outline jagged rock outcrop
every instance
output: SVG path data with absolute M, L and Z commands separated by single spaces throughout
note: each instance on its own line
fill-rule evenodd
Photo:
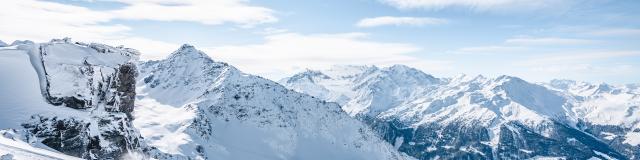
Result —
M 32 64 L 38 75 L 42 95 L 47 102 L 54 106 L 35 106 L 39 107 L 53 107 L 57 106 L 71 108 L 71 110 L 63 110 L 49 114 L 40 114 L 34 113 L 29 121 L 23 122 L 22 126 L 28 131 L 26 137 L 35 137 L 29 141 L 39 142 L 51 148 L 66 154 L 87 159 L 116 159 L 129 152 L 139 151 L 141 147 L 139 134 L 131 123 L 135 97 L 135 87 L 137 72 L 135 61 L 137 61 L 138 54 L 135 50 L 92 43 L 93 44 L 74 43 L 69 39 L 62 39 L 40 44 L 30 43 L 16 43 L 18 50 L 22 50 L 28 53 Z

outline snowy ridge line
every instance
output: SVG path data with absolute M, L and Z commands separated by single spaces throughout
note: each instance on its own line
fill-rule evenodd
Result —
M 399 153 L 389 144 L 383 141 L 362 123 L 348 116 L 334 103 L 328 103 L 310 96 L 291 91 L 272 81 L 256 76 L 244 73 L 226 63 L 215 61 L 191 45 L 184 45 L 163 60 L 145 62 L 139 65 L 140 71 L 137 88 L 138 93 L 134 124 L 141 132 L 150 145 L 168 153 L 190 157 L 218 159 L 412 159 Z M 176 115 L 170 119 L 156 118 L 152 116 L 163 111 L 170 112 L 165 115 Z M 161 134 L 169 131 L 173 134 Z
M 399 150 L 421 156 L 420 159 L 442 158 L 447 157 L 452 159 L 463 158 L 498 158 L 515 157 L 526 158 L 545 153 L 570 153 L 567 155 L 555 154 L 559 156 L 591 155 L 596 156 L 594 152 L 585 148 L 601 151 L 617 158 L 625 158 L 619 152 L 631 158 L 640 153 L 640 149 L 634 148 L 635 142 L 628 139 L 640 131 L 637 127 L 640 123 L 640 95 L 636 85 L 612 85 L 602 84 L 594 85 L 575 81 L 565 82 L 553 81 L 549 83 L 531 83 L 519 78 L 505 75 L 492 78 L 462 75 L 449 78 L 437 78 L 416 69 L 401 65 L 379 68 L 375 66 L 335 66 L 326 70 L 308 70 L 278 81 L 288 88 L 332 102 L 338 102 L 346 112 L 370 125 L 390 143 L 399 142 L 396 138 L 404 138 Z M 465 148 L 481 148 L 483 154 L 453 153 L 446 148 L 442 149 L 434 144 Z M 618 137 L 630 137 L 624 140 L 608 140 L 600 136 L 599 132 L 615 132 Z M 524 149 L 535 151 L 530 153 L 520 153 L 516 150 L 507 152 L 503 148 L 517 146 L 524 143 Z M 576 148 L 574 153 L 563 151 L 548 151 L 548 147 L 563 146 Z M 535 146 L 536 140 L 548 143 L 563 142 L 552 146 Z M 565 138 L 581 139 L 583 145 L 566 142 Z M 520 142 L 509 141 L 505 136 L 519 139 Z M 600 147 L 598 141 L 612 146 Z M 460 135 L 453 128 L 468 133 Z M 465 139 L 469 143 L 460 143 L 458 139 Z M 433 152 L 428 148 L 436 148 Z M 588 157 L 572 157 L 579 159 Z

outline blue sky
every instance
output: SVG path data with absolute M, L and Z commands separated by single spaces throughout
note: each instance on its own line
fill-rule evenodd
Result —
M 216 60 L 228 62 L 247 72 L 263 76 L 275 80 L 305 69 L 322 69 L 335 65 L 381 65 L 403 64 L 417 68 L 439 77 L 448 77 L 462 73 L 471 75 L 482 74 L 487 76 L 512 75 L 531 81 L 547 81 L 555 78 L 572 79 L 591 82 L 640 83 L 640 9 L 640 2 L 633 0 L 360 0 L 315 0 L 295 1 L 275 0 L 271 1 L 221 0 L 196 1 L 160 0 L 70 0 L 39 1 L 25 0 L 6 2 L 0 11 L 0 40 L 8 42 L 18 39 L 30 39 L 36 41 L 46 41 L 51 38 L 70 37 L 77 41 L 98 42 L 135 48 L 141 51 L 143 59 L 161 59 L 184 43 L 189 43 L 206 52 Z

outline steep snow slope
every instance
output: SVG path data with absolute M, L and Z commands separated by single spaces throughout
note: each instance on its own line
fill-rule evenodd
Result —
M 628 85 L 622 85 L 616 86 L 603 83 L 597 85 L 584 82 L 579 82 L 568 80 L 552 80 L 551 82 L 542 84 L 550 88 L 563 92 L 570 99 L 576 102 L 578 107 L 575 108 L 575 112 L 577 113 L 586 120 L 592 123 L 602 125 L 620 125 L 626 127 L 634 127 L 640 120 L 640 98 L 640 94 L 636 93 L 633 87 Z
M 36 114 L 53 116 L 68 117 L 74 115 L 77 117 L 86 117 L 86 113 L 74 110 L 70 108 L 48 104 L 43 97 L 40 88 L 40 82 L 38 76 L 31 63 L 27 51 L 15 49 L 14 48 L 0 48 L 0 75 L 2 75 L 2 83 L 0 83 L 0 111 L 0 129 L 17 128 L 21 128 L 21 124 L 29 120 L 31 116 Z
M 288 88 L 342 104 L 345 111 L 367 123 L 371 126 L 388 141 L 395 144 L 402 151 L 421 159 L 428 159 L 437 157 L 446 158 L 477 158 L 481 159 L 522 158 L 530 158 L 536 156 L 558 156 L 570 158 L 586 159 L 593 156 L 600 157 L 596 152 L 613 155 L 613 157 L 625 158 L 615 150 L 575 127 L 582 120 L 579 114 L 573 111 L 577 108 L 574 99 L 567 98 L 559 91 L 551 90 L 543 86 L 530 83 L 516 77 L 502 76 L 495 78 L 476 77 L 463 75 L 451 78 L 437 78 L 405 66 L 398 65 L 380 69 L 373 66 L 340 66 L 324 71 L 307 71 L 279 81 Z M 334 95 L 343 95 L 341 99 Z
M 21 134 L 18 133 L 14 130 L 0 130 L 0 160 L 11 160 L 15 159 L 20 160 L 53 160 L 51 159 L 60 160 L 80 160 L 80 158 L 69 156 L 58 152 L 52 149 L 43 149 L 47 147 L 42 145 L 42 148 L 34 147 L 30 142 L 26 142 L 21 138 Z
M 180 49 L 174 52 L 166 60 L 146 62 L 140 65 L 141 74 L 138 79 L 138 96 L 134 113 L 134 124 L 140 131 L 147 142 L 161 151 L 171 154 L 170 156 L 155 156 L 159 158 L 188 158 L 229 159 L 406 159 L 390 145 L 378 137 L 362 123 L 348 116 L 334 103 L 328 103 L 310 96 L 291 91 L 276 83 L 263 78 L 246 74 L 227 64 L 211 60 L 208 56 L 189 45 L 183 45 Z
M 578 116 L 582 118 L 579 126 L 589 133 L 600 138 L 611 145 L 629 155 L 631 159 L 637 159 L 640 155 L 640 93 L 638 93 L 637 86 L 633 84 L 625 85 L 593 84 L 568 80 L 552 80 L 551 82 L 540 84 L 564 93 L 565 97 L 575 102 L 577 107 L 573 110 Z

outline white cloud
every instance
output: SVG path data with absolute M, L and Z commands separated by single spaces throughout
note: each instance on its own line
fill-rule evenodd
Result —
M 67 36 L 72 36 L 79 39 L 103 39 L 106 37 L 112 37 L 121 36 L 123 32 L 130 31 L 129 27 L 121 25 L 105 25 L 100 23 L 108 22 L 111 18 L 109 14 L 90 10 L 86 8 L 49 2 L 22 0 L 20 1 L 14 1 L 10 3 L 4 3 L 0 11 L 0 34 L 6 40 L 27 39 L 39 41 L 45 41 L 53 38 L 57 38 Z
M 450 69 L 450 62 L 446 61 L 428 60 L 419 59 L 406 54 L 419 51 L 421 49 L 410 44 L 396 43 L 388 43 L 366 40 L 367 34 L 361 33 L 321 34 L 307 34 L 285 33 L 267 36 L 265 42 L 260 44 L 229 46 L 222 46 L 205 49 L 214 59 L 228 62 L 244 71 L 260 75 L 267 75 L 272 79 L 280 78 L 294 73 L 306 68 L 317 69 L 322 69 L 334 65 L 342 65 L 346 64 L 361 65 L 369 64 L 378 65 L 405 64 L 428 71 L 441 71 Z
M 384 16 L 382 17 L 366 18 L 359 21 L 356 25 L 356 26 L 361 27 L 374 27 L 387 25 L 404 26 L 402 25 L 413 26 L 434 25 L 439 24 L 443 24 L 448 23 L 448 21 L 444 19 L 427 17 L 398 17 Z
M 261 31 L 255 32 L 256 34 L 267 35 L 277 34 L 289 32 L 288 31 L 287 29 L 278 28 L 268 27 L 266 28 L 265 28 Z
M 387 4 L 400 9 L 419 9 L 417 8 L 437 10 L 449 7 L 463 7 L 471 9 L 480 11 L 495 10 L 509 10 L 513 11 L 530 10 L 563 6 L 568 0 L 560 1 L 562 0 L 382 0 L 383 3 Z
M 481 46 L 477 47 L 467 47 L 461 48 L 453 52 L 456 53 L 499 53 L 516 52 L 526 50 L 526 48 L 525 47 L 505 46 Z
M 267 8 L 252 6 L 248 5 L 242 0 L 181 1 L 175 0 L 119 0 L 119 2 L 128 5 L 124 8 L 108 10 L 93 10 L 83 7 L 52 2 L 31 0 L 21 0 L 2 3 L 0 7 L 0 39 L 9 43 L 14 40 L 26 39 L 41 42 L 55 38 L 70 37 L 77 41 L 106 43 L 112 45 L 122 45 L 140 50 L 144 59 L 157 59 L 162 57 L 179 45 L 136 36 L 130 34 L 131 27 L 118 24 L 108 24 L 114 19 L 127 19 L 169 21 L 188 21 L 211 25 L 226 23 L 232 23 L 244 26 L 250 26 L 255 24 L 272 22 L 278 20 L 272 15 L 273 11 Z
M 598 42 L 599 41 L 585 39 L 563 38 L 550 37 L 536 38 L 528 38 L 524 37 L 526 38 L 513 38 L 505 40 L 506 45 L 507 44 L 518 45 L 580 45 L 593 44 Z
M 274 11 L 270 9 L 262 7 L 249 5 L 242 0 L 116 0 L 129 6 L 123 7 L 125 8 L 110 11 L 117 19 L 149 20 L 164 21 L 188 21 L 211 25 L 216 25 L 229 22 L 243 25 L 244 26 L 251 26 L 257 24 L 274 22 L 278 19 L 273 16 Z

